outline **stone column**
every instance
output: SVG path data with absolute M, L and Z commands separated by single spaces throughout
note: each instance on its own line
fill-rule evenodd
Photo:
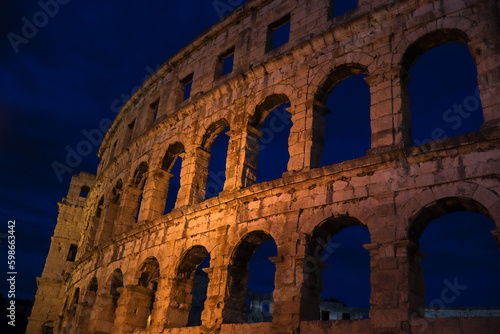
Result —
M 167 172 L 162 169 L 158 169 L 153 171 L 148 175 L 145 187 L 143 193 L 143 197 L 138 219 L 139 222 L 146 221 L 152 221 L 162 216 L 164 212 L 166 203 L 170 179 L 174 176 L 172 174 Z
M 230 137 L 228 148 L 228 153 L 226 163 L 226 180 L 224 186 L 224 191 L 244 188 L 254 184 L 257 178 L 257 171 L 259 150 L 260 148 L 259 143 L 262 133 L 255 128 L 249 125 L 246 125 L 242 128 L 226 132 Z
M 124 188 L 120 200 L 120 205 L 114 227 L 114 236 L 117 236 L 131 229 L 135 225 L 137 213 L 140 205 L 139 200 L 142 193 L 142 190 L 129 185 Z
M 90 316 L 89 333 L 111 333 L 112 328 L 115 320 L 115 314 L 116 306 L 113 297 L 109 292 L 105 292 L 98 295 Z
M 308 170 L 315 168 L 321 167 L 321 158 L 324 146 L 324 140 L 325 124 L 324 117 L 328 112 L 327 108 L 316 100 L 312 99 L 302 104 L 297 105 L 294 110 L 288 109 L 292 114 L 292 121 L 293 123 L 289 139 L 289 149 L 290 159 L 287 168 L 289 173 Z
M 151 313 L 151 324 L 150 328 L 152 333 L 160 332 L 164 329 L 166 324 L 165 317 L 166 317 L 169 300 L 169 295 L 171 291 L 171 287 L 168 279 L 164 277 L 158 278 L 158 283 L 157 290 L 155 296 L 155 300 L 152 312 Z
M 320 319 L 320 309 L 319 305 L 321 300 L 321 291 L 323 286 L 322 279 L 322 271 L 328 267 L 328 265 L 321 261 L 321 255 L 317 258 L 312 255 L 306 255 L 295 258 L 296 264 L 296 275 L 301 278 L 300 282 L 301 286 L 300 295 L 300 314 L 301 320 L 305 320 L 307 321 Z
M 130 333 L 136 330 L 145 329 L 147 324 L 147 320 L 150 314 L 150 309 L 151 299 L 153 295 L 153 290 L 141 286 L 129 285 L 124 287 L 119 299 L 116 311 L 116 317 L 114 323 L 112 334 L 125 333 Z
M 102 245 L 108 243 L 111 239 L 113 235 L 114 226 L 115 222 L 118 212 L 119 207 L 118 204 L 110 200 L 108 200 L 104 203 L 104 207 L 101 219 L 100 220 L 100 226 L 98 226 L 96 236 L 97 244 Z
M 423 275 L 420 266 L 420 260 L 418 246 L 409 240 L 402 240 L 391 243 L 381 244 L 371 244 L 363 246 L 370 251 L 371 259 L 371 283 L 370 314 L 372 333 L 398 333 L 402 331 L 409 331 L 409 319 L 410 315 L 414 316 L 423 315 L 424 307 L 423 300 L 424 296 Z
M 176 278 L 167 280 L 170 288 L 167 308 L 165 318 L 165 328 L 178 328 L 187 326 L 192 297 L 191 293 L 194 285 L 194 281 L 191 278 L 177 277 Z
M 69 333 L 78 334 L 84 334 L 88 333 L 88 328 L 90 324 L 91 313 L 93 305 L 86 302 L 80 302 L 76 314 L 74 318 L 74 325 Z
M 295 243 L 293 242 L 288 245 L 281 245 L 278 249 L 278 256 L 269 259 L 276 265 L 275 285 L 275 289 L 273 293 L 273 297 L 274 301 L 272 310 L 273 320 L 273 328 L 280 331 L 293 333 L 298 331 L 300 324 L 300 298 L 302 282 L 302 273 L 297 271 L 298 267 L 296 266 L 295 255 Z
M 186 152 L 185 159 L 183 162 L 183 171 L 181 181 L 181 190 L 179 190 L 179 195 L 178 202 L 180 206 L 185 205 L 190 205 L 199 203 L 205 201 L 205 189 L 207 180 L 209 163 L 210 161 L 210 153 L 199 147 L 195 147 L 191 150 Z
M 371 143 L 371 149 L 368 153 L 375 154 L 379 152 L 412 145 L 411 130 L 411 112 L 409 102 L 409 93 L 407 85 L 405 83 L 408 79 L 409 74 L 402 67 L 398 67 L 390 69 L 384 69 L 384 72 L 373 74 L 365 78 L 370 87 L 370 93 L 371 105 L 370 109 Z

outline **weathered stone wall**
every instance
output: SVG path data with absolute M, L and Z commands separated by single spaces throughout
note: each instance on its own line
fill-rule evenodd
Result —
M 87 200 L 72 209 L 80 213 L 62 223 L 62 211 L 54 237 L 69 223 L 75 226 L 67 240 L 78 241 L 77 263 L 68 266 L 51 248 L 42 280 L 47 280 L 47 268 L 54 266 L 69 274 L 52 278 L 56 285 L 50 291 L 40 286 L 27 333 L 41 333 L 41 324 L 51 320 L 59 326 L 57 332 L 80 333 L 145 333 L 153 283 L 158 283 L 149 333 L 249 332 L 282 333 L 396 333 L 415 332 L 424 308 L 424 286 L 417 238 L 430 220 L 453 210 L 480 211 L 500 225 L 500 147 L 499 122 L 500 86 L 499 20 L 496 1 L 460 1 L 400 0 L 359 1 L 358 8 L 339 17 L 328 19 L 329 1 L 254 0 L 224 19 L 170 59 L 127 102 L 106 135 L 99 153 L 102 160 Z M 484 120 L 482 131 L 412 147 L 408 83 L 409 67 L 430 48 L 448 42 L 467 43 L 477 66 Z M 371 278 L 370 319 L 334 322 L 317 322 L 320 279 L 309 270 L 322 265 L 310 252 L 321 234 L 332 234 L 349 225 L 365 225 L 370 232 Z M 363 72 L 370 87 L 372 144 L 368 156 L 321 168 L 323 145 L 325 102 L 329 92 L 343 79 Z M 254 249 L 271 237 L 278 246 L 272 323 L 240 324 L 246 279 L 245 264 Z M 293 126 L 290 134 L 288 171 L 278 180 L 255 185 L 260 126 L 270 111 L 284 102 L 290 102 Z M 203 202 L 211 142 L 226 126 L 230 127 L 224 192 Z M 211 255 L 208 290 L 201 326 L 186 328 L 193 270 L 207 254 Z M 267 26 L 290 14 L 290 42 L 266 53 Z M 181 184 L 174 211 L 163 215 L 173 161 L 182 157 Z M 469 327 L 483 333 L 493 333 L 495 320 L 461 319 L 456 333 L 469 333 Z M 219 56 L 234 47 L 234 71 L 220 78 L 215 75 Z M 183 102 L 183 79 L 193 74 L 191 96 Z M 437 332 L 445 320 L 436 320 L 424 330 L 429 333 Z M 41 310 L 49 306 L 58 310 L 48 314 Z M 45 302 L 39 301 L 52 293 L 55 298 Z

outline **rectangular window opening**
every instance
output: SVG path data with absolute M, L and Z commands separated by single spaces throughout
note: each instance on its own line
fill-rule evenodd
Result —
M 233 72 L 234 62 L 234 51 L 235 49 L 236 48 L 232 47 L 218 57 L 216 67 L 215 79 L 217 79 L 228 74 Z
M 289 42 L 290 34 L 290 15 L 288 14 L 279 20 L 274 22 L 268 26 L 267 34 L 266 49 L 266 53 L 279 47 Z
M 191 94 L 192 83 L 193 79 L 193 73 L 191 73 L 183 79 L 182 78 L 181 83 L 183 87 L 183 101 L 184 101 L 190 98 Z
M 77 245 L 73 244 L 71 244 L 70 247 L 67 257 L 66 261 L 74 262 L 76 258 L 77 250 Z
M 323 321 L 327 321 L 331 319 L 329 319 L 330 317 L 330 312 L 325 310 L 322 310 L 321 313 L 321 320 Z

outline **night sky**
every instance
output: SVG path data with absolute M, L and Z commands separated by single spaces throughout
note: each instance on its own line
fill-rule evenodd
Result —
M 82 131 L 99 128 L 100 122 L 114 119 L 116 110 L 157 67 L 221 18 L 212 1 L 128 1 L 112 2 L 74 0 L 59 6 L 57 13 L 35 32 L 29 30 L 32 36 L 17 46 L 16 53 L 7 36 L 12 32 L 21 36 L 26 19 L 32 23 L 42 9 L 35 1 L 4 1 L 0 6 L 1 51 L 0 56 L 0 136 L 2 161 L 0 191 L 2 226 L 0 232 L 1 254 L 5 254 L 7 220 L 16 220 L 18 298 L 33 299 L 36 289 L 35 277 L 41 275 L 56 222 L 59 201 L 66 195 L 71 175 L 84 171 L 95 173 L 98 163 L 97 146 L 74 167 L 72 172 L 57 176 L 52 167 L 54 162 L 64 163 L 68 150 L 76 148 L 79 142 L 86 139 Z M 498 306 L 500 299 L 500 276 L 500 260 L 498 249 L 489 233 L 494 227 L 493 222 L 481 215 L 457 213 L 433 222 L 422 236 L 422 250 L 429 255 L 422 264 L 429 274 L 425 277 L 430 290 L 439 295 L 443 280 L 456 277 L 470 288 L 457 300 L 456 306 Z M 477 87 L 475 68 L 466 46 L 452 44 L 433 49 L 418 61 L 412 69 L 410 86 L 414 126 L 413 137 L 416 144 L 431 140 L 433 128 L 440 127 L 444 137 L 478 130 L 482 122 L 481 107 L 471 108 L 470 116 L 458 118 L 446 110 L 474 95 Z M 355 76 L 340 84 L 329 97 L 327 106 L 330 110 L 323 165 L 329 164 L 366 155 L 369 144 L 369 90 L 362 76 Z M 346 275 L 326 274 L 324 298 L 334 297 L 351 306 L 367 307 L 369 292 L 369 268 L 366 264 L 367 252 L 361 245 L 369 242 L 369 236 L 362 232 L 345 230 L 332 240 L 342 246 L 329 260 L 331 268 L 343 268 L 352 274 L 346 280 Z M 286 143 L 289 129 L 284 128 L 262 150 L 259 182 L 280 177 L 288 157 L 288 151 L 279 149 Z M 261 265 L 252 265 L 251 277 L 257 277 L 253 287 L 264 290 L 271 287 L 273 268 L 263 262 L 274 251 L 272 244 L 267 251 L 257 253 Z M 227 147 L 227 140 L 221 137 L 213 147 Z M 480 292 L 484 278 L 489 282 L 487 293 Z M 455 266 L 444 272 L 443 261 Z M 215 174 L 224 166 L 211 166 Z M 1 289 L 5 296 L 5 279 L 1 280 Z M 358 281 L 362 288 L 358 289 L 352 283 Z M 482 264 L 480 274 L 475 268 Z M 444 240 L 451 246 L 442 247 Z M 350 298 L 344 294 L 351 290 Z M 354 128 L 364 129 L 355 133 Z

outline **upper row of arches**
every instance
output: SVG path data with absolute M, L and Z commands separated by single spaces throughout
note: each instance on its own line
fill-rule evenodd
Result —
M 115 136 L 115 141 L 108 141 L 105 159 L 105 166 L 118 154 L 131 143 L 132 138 L 136 137 L 148 129 L 151 124 L 156 122 L 157 116 L 164 114 L 164 109 L 168 106 L 168 114 L 172 113 L 172 109 L 177 110 L 180 106 L 177 100 L 181 101 L 190 96 L 191 85 L 196 83 L 197 77 L 206 78 L 205 74 L 197 74 L 193 71 L 188 70 L 179 72 L 178 78 L 174 80 L 180 82 L 169 88 L 170 94 L 151 93 L 144 101 L 144 107 L 140 106 L 141 111 L 130 113 L 126 121 L 121 122 L 121 130 Z M 469 39 L 466 34 L 471 29 L 472 23 L 467 24 L 460 18 L 459 22 L 463 32 L 453 28 L 459 23 L 452 24 L 443 23 L 439 33 L 426 37 L 426 41 L 416 41 L 414 34 L 406 36 L 398 36 L 398 45 L 392 46 L 394 55 L 391 61 L 391 67 L 407 66 L 417 57 L 422 48 L 428 49 L 440 43 L 445 39 L 449 42 L 467 43 Z M 367 70 L 362 72 L 371 75 L 375 73 L 380 63 L 373 60 L 383 55 L 371 55 L 361 50 L 357 50 L 353 52 L 346 52 L 345 63 L 359 63 Z M 217 63 L 221 61 L 223 66 L 228 57 L 235 54 L 235 46 L 228 42 L 227 50 L 223 51 L 217 58 Z M 411 144 L 411 131 L 403 120 L 404 128 L 398 124 L 394 126 L 403 132 Z M 313 69 L 311 84 L 321 86 L 319 82 L 324 79 L 315 74 Z M 336 8 L 343 6 L 340 1 L 329 1 L 328 8 Z M 201 88 L 196 88 L 196 92 L 209 90 L 204 80 Z M 268 24 L 268 31 L 274 27 L 276 22 L 281 22 L 282 18 Z M 347 5 L 347 8 L 354 9 L 357 5 Z M 289 96 L 290 100 L 295 100 L 293 96 Z M 408 47 L 414 42 L 413 48 Z M 266 17 L 265 21 L 272 19 Z M 143 126 L 145 121 L 148 126 Z M 407 54 L 403 57 L 407 49 Z M 195 94 L 200 98 L 200 94 Z M 313 91 L 311 96 L 315 95 Z
M 186 147 L 183 139 L 169 144 L 160 159 L 146 155 L 137 162 L 128 184 L 140 190 L 145 187 L 148 168 L 166 171 L 169 183 L 166 210 L 161 212 L 169 212 L 174 207 L 181 184 L 180 175 L 190 180 L 181 183 L 186 187 L 182 204 L 193 204 L 215 196 L 226 187 L 226 179 L 240 173 L 242 179 L 233 182 L 227 189 L 248 186 L 256 182 L 273 180 L 290 170 L 290 158 L 295 145 L 303 140 L 303 129 L 293 130 L 303 124 L 293 119 L 299 108 L 283 91 L 267 96 L 259 102 L 247 120 L 247 125 L 240 132 L 234 131 L 236 119 L 233 115 L 213 121 Z M 403 118 L 402 128 L 407 123 L 418 125 L 413 133 L 413 143 L 418 145 L 434 140 L 478 130 L 483 122 L 476 67 L 466 44 L 467 39 L 464 33 L 457 30 L 440 30 L 424 36 L 408 47 L 401 71 Z M 379 110 L 378 101 L 370 101 L 370 87 L 366 82 L 369 68 L 358 63 L 338 65 L 320 82 L 314 98 L 311 132 L 312 154 L 316 153 L 316 161 L 311 163 L 311 167 L 325 166 L 366 155 L 375 134 L 369 129 L 380 121 L 374 114 L 388 110 Z M 110 194 L 102 194 L 112 199 L 121 187 L 123 176 L 121 176 Z M 426 78 L 422 74 L 425 67 L 430 67 Z M 135 208 L 133 216 L 138 218 Z M 143 195 L 138 193 L 137 199 Z

